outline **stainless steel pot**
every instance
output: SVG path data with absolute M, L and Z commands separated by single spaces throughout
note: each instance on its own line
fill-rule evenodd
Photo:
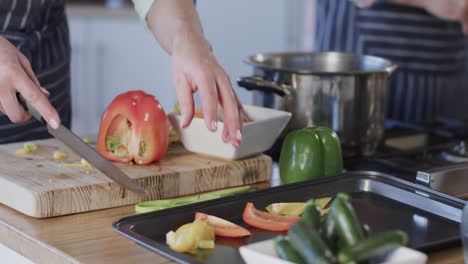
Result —
M 287 131 L 299 129 L 309 126 L 327 126 L 336 131 L 340 138 L 345 152 L 352 155 L 369 155 L 373 153 L 383 136 L 385 115 L 385 97 L 388 78 L 397 67 L 395 64 L 385 59 L 373 56 L 362 56 L 353 54 L 332 52 L 320 53 L 281 53 L 259 54 L 247 58 L 246 62 L 254 67 L 254 75 L 247 77 L 241 77 L 238 81 L 238 85 L 249 90 L 255 90 L 254 99 L 254 104 L 266 107 L 289 111 L 293 114 Z

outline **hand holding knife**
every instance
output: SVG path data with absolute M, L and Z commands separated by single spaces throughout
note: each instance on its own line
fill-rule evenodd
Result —
M 139 194 L 148 194 L 148 192 L 134 181 L 111 162 L 103 157 L 94 149 L 82 141 L 80 137 L 77 136 L 65 127 L 63 125 L 59 125 L 57 129 L 51 128 L 45 121 L 41 114 L 24 99 L 22 95 L 18 94 L 17 95 L 18 100 L 26 111 L 48 128 L 48 132 L 67 146 L 91 164 L 105 175 L 117 183 L 129 190 Z

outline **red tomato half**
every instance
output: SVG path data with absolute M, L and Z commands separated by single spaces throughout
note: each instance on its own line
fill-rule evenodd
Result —
M 153 96 L 142 91 L 130 91 L 117 96 L 104 112 L 100 126 L 97 143 L 98 152 L 109 160 L 124 163 L 134 160 L 136 164 L 148 164 L 160 159 L 166 154 L 168 146 L 168 135 L 169 131 L 166 115 L 158 100 Z
M 215 216 L 209 215 L 202 213 L 198 212 L 194 215 L 196 220 L 200 220 L 205 222 L 209 225 L 215 228 L 215 233 L 217 236 L 230 237 L 242 237 L 251 235 L 250 231 L 238 225 L 231 222 Z
M 287 231 L 293 224 L 301 219 L 299 216 L 288 216 L 276 215 L 261 211 L 257 210 L 252 203 L 248 202 L 244 210 L 243 215 L 243 220 L 248 224 L 255 227 L 266 230 L 273 231 Z

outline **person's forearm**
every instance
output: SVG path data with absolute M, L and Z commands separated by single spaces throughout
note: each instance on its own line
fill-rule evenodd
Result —
M 174 44 L 178 41 L 190 41 L 191 43 L 196 42 L 209 48 L 209 43 L 205 40 L 199 17 L 196 11 L 192 0 L 156 0 L 152 6 L 147 16 L 147 22 L 154 35 L 162 47 L 170 54 L 172 54 Z

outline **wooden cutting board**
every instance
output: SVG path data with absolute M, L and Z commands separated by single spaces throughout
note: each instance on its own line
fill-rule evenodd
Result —
M 163 160 L 150 165 L 145 166 L 116 163 L 123 171 L 151 193 L 147 197 L 141 197 L 123 188 L 109 179 L 96 169 L 92 168 L 65 167 L 62 163 L 78 163 L 81 158 L 75 154 L 63 144 L 54 139 L 34 141 L 39 147 L 35 153 L 22 156 L 14 155 L 15 151 L 23 147 L 23 143 L 0 145 L 0 202 L 27 215 L 38 218 L 58 216 L 132 204 L 143 201 L 175 197 L 236 186 L 246 185 L 268 180 L 271 176 L 272 162 L 270 156 L 262 155 L 237 161 L 231 161 L 201 155 L 188 152 L 180 146 L 171 146 L 168 153 Z M 53 160 L 53 151 L 67 151 L 69 155 L 67 160 L 63 162 Z

